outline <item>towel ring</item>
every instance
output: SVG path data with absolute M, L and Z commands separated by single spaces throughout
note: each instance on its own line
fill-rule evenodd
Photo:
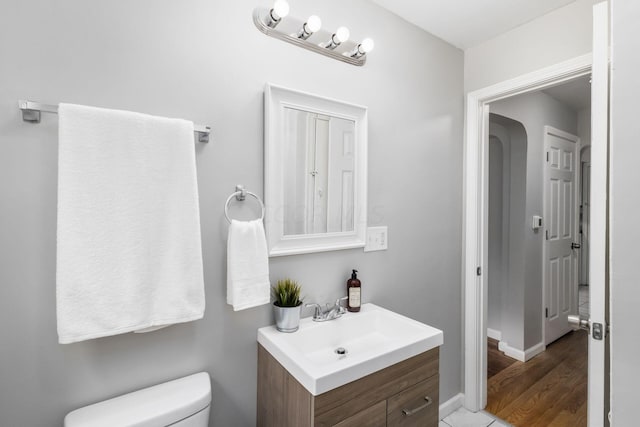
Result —
M 228 210 L 230 203 L 234 197 L 239 201 L 244 201 L 246 196 L 247 195 L 251 196 L 257 200 L 261 208 L 262 213 L 260 220 L 264 220 L 265 212 L 265 207 L 261 199 L 255 194 L 251 192 L 246 190 L 240 185 L 238 185 L 235 192 L 228 197 L 225 203 L 225 216 L 228 222 L 231 223 L 231 219 L 230 219 Z

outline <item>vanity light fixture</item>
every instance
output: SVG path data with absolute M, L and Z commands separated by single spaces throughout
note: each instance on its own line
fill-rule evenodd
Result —
M 373 49 L 373 40 L 365 39 L 360 43 L 349 40 L 349 30 L 345 27 L 340 27 L 334 32 L 326 31 L 321 29 L 322 23 L 320 18 L 316 15 L 311 15 L 304 21 L 289 16 L 289 3 L 285 0 L 275 0 L 271 8 L 254 8 L 253 17 L 254 23 L 259 30 L 267 35 L 324 55 L 353 65 L 362 66 L 366 61 L 367 53 Z
M 298 32 L 297 37 L 300 39 L 305 40 L 309 38 L 312 34 L 320 30 L 321 26 L 321 19 L 316 15 L 311 15 L 307 20 L 302 26 L 301 30 Z
M 361 41 L 354 50 L 350 52 L 346 52 L 345 54 L 353 58 L 360 58 L 374 49 L 374 41 L 370 38 L 366 38 Z
M 272 8 L 269 12 L 268 16 L 268 20 L 266 23 L 267 27 L 274 28 L 279 24 L 282 19 L 288 15 L 290 8 L 288 2 L 285 0 L 276 0 Z
M 333 50 L 341 44 L 349 39 L 350 32 L 347 27 L 342 26 L 337 29 L 333 34 L 328 42 L 322 45 L 324 48 L 328 49 Z

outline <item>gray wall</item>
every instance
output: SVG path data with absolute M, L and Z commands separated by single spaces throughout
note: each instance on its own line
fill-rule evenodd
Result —
M 489 173 L 488 184 L 489 188 L 488 245 L 488 270 L 487 274 L 488 292 L 487 327 L 497 332 L 502 330 L 502 317 L 503 297 L 506 287 L 506 281 L 507 263 L 505 257 L 509 250 L 508 245 L 504 238 L 504 221 L 508 216 L 508 211 L 504 212 L 508 205 L 508 193 L 504 191 L 504 187 L 507 183 L 509 176 L 504 160 L 509 154 L 508 150 L 509 146 L 508 134 L 500 138 L 490 131 L 489 146 Z
M 577 111 L 577 135 L 579 136 L 582 147 L 591 146 L 591 108 L 587 107 Z
M 465 50 L 465 91 L 472 91 L 571 59 L 591 52 L 592 34 L 592 5 L 602 0 L 577 0 L 540 17 L 471 48 Z
M 542 229 L 535 231 L 531 228 L 532 215 L 540 215 L 544 217 L 543 204 L 543 182 L 544 126 L 548 125 L 573 134 L 577 134 L 577 114 L 568 107 L 542 92 L 534 92 L 495 102 L 490 105 L 491 112 L 521 122 L 527 134 L 526 201 L 525 219 L 521 226 L 524 230 L 524 281 L 522 285 L 522 299 L 516 300 L 522 302 L 522 317 L 517 320 L 503 319 L 503 324 L 508 323 L 518 325 L 521 335 L 513 338 L 513 342 L 506 340 L 510 346 L 523 351 L 536 345 L 542 341 L 542 248 L 544 235 Z M 518 282 L 509 284 L 513 287 Z
M 612 426 L 632 426 L 638 423 L 637 406 L 637 388 L 640 381 L 640 366 L 638 362 L 640 343 L 636 323 L 640 301 L 640 290 L 638 279 L 638 251 L 637 244 L 640 239 L 640 230 L 637 219 L 640 208 L 640 194 L 637 189 L 640 178 L 640 169 L 637 165 L 640 157 L 640 146 L 637 139 L 640 134 L 640 124 L 638 117 L 637 96 L 640 91 L 638 72 L 640 68 L 640 39 L 638 35 L 638 23 L 640 19 L 640 3 L 632 0 L 612 0 L 612 58 L 611 97 L 610 188 L 610 282 L 611 338 L 611 396 Z
M 500 340 L 515 348 L 523 349 L 525 269 L 525 221 L 527 170 L 527 133 L 522 123 L 496 114 L 490 114 L 489 131 L 491 136 L 498 140 L 503 150 L 502 164 L 499 168 L 494 164 L 491 147 L 489 153 L 489 228 L 488 327 L 500 333 Z M 502 175 L 500 185 L 492 185 L 492 179 L 497 181 L 496 175 Z M 502 230 L 495 234 L 492 228 Z M 502 197 L 497 197 L 496 193 L 500 193 Z M 501 211 L 503 214 L 493 215 Z
M 238 182 L 261 195 L 263 187 L 263 86 L 268 82 L 369 106 L 369 216 L 371 225 L 389 225 L 389 251 L 364 254 L 361 249 L 272 259 L 271 280 L 290 275 L 301 282 L 309 301 L 330 301 L 345 292 L 344 285 L 351 268 L 360 269 L 364 302 L 374 302 L 444 330 L 444 344 L 441 351 L 441 401 L 461 392 L 461 222 L 463 87 L 463 53 L 364 0 L 318 2 L 303 0 L 292 3 L 292 16 L 320 15 L 327 28 L 348 25 L 355 40 L 370 35 L 377 43 L 364 68 L 341 63 L 268 37 L 253 28 L 252 8 L 272 2 L 243 0 L 231 2 L 149 0 L 96 2 L 79 0 L 5 0 L 0 17 L 0 335 L 0 425 L 33 427 L 60 425 L 64 414 L 74 408 L 153 384 L 202 370 L 211 373 L 213 385 L 213 426 L 250 426 L 255 424 L 256 364 L 256 328 L 273 323 L 270 306 L 235 312 L 225 303 L 225 253 L 227 226 L 223 216 L 223 203 Z M 214 127 L 210 144 L 196 144 L 207 301 L 205 319 L 146 334 L 129 334 L 68 345 L 57 345 L 55 317 L 55 260 L 57 145 L 57 117 L 46 115 L 40 125 L 23 123 L 15 101 L 22 98 L 51 103 L 64 101 L 185 118 Z

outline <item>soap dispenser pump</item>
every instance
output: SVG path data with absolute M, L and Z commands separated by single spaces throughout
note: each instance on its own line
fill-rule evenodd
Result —
M 347 307 L 348 311 L 353 312 L 359 312 L 361 305 L 361 281 L 357 278 L 357 274 L 358 270 L 353 269 L 351 278 L 347 282 L 347 286 L 348 302 Z

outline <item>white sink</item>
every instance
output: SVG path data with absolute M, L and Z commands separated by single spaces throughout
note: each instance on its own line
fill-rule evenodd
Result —
M 263 327 L 258 330 L 258 342 L 313 395 L 318 395 L 353 381 L 436 347 L 443 343 L 443 335 L 442 331 L 373 304 L 363 304 L 359 313 L 347 313 L 337 319 L 324 322 L 313 322 L 311 318 L 301 319 L 299 331 L 292 333 L 281 333 L 273 326 Z M 347 353 L 343 355 L 335 353 L 338 348 L 346 349 Z

